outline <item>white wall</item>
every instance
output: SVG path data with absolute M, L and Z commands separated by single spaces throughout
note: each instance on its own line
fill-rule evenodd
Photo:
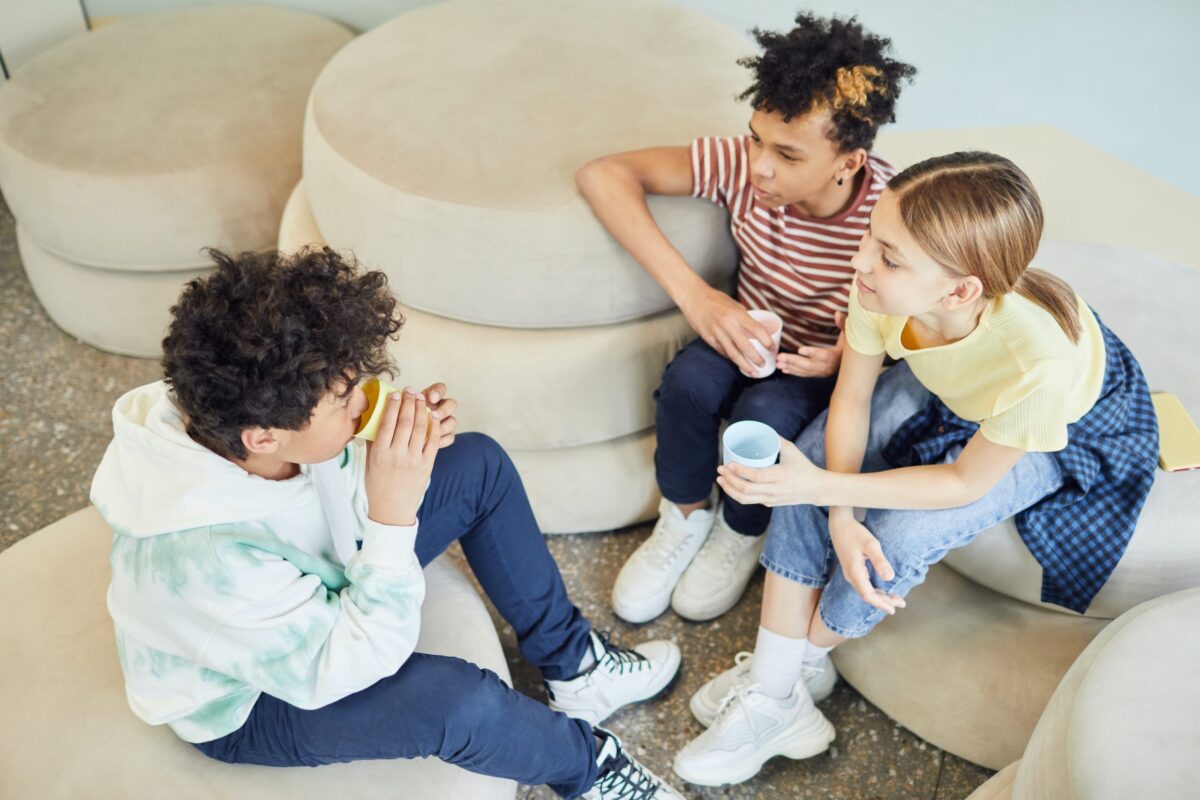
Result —
M 39 51 L 71 36 L 86 30 L 86 25 L 83 8 L 79 0 L 0 0 L 0 58 L 3 62 L 4 70 L 11 75 L 13 71 Z M 0 83 L 4 78 L 4 74 L 0 72 Z
M 700 10 L 743 32 L 756 25 L 768 28 L 788 28 L 798 7 L 824 14 L 857 14 L 869 29 L 891 37 L 898 55 L 919 67 L 920 74 L 901 99 L 897 127 L 903 130 L 1042 124 L 1055 126 L 1196 195 L 1200 195 L 1200 154 L 1192 143 L 1200 127 L 1200 3 L 1195 0 L 1006 0 L 805 0 L 802 4 L 785 0 L 673 0 L 679 4 Z M 257 0 L 320 12 L 362 30 L 402 12 L 438 0 Z M 92 18 L 195 5 L 216 4 L 214 0 L 83 0 Z

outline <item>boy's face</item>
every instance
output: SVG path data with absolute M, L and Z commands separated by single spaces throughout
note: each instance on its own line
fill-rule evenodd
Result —
M 816 200 L 822 193 L 831 189 L 846 171 L 846 164 L 854 158 L 853 154 L 842 153 L 827 135 L 832 124 L 828 110 L 814 111 L 785 122 L 781 113 L 756 110 L 750 120 L 750 179 L 758 202 L 771 208 Z
M 320 463 L 338 455 L 352 438 L 358 426 L 359 419 L 368 407 L 368 400 L 360 385 L 356 385 L 347 395 L 339 396 L 345 386 L 337 386 L 325 394 L 314 409 L 306 427 L 298 431 L 271 429 L 278 442 L 274 455 L 287 462 L 299 464 Z

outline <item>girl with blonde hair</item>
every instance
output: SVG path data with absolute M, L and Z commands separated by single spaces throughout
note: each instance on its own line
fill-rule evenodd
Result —
M 675 772 L 692 783 L 712 785 L 745 781 L 775 754 L 804 759 L 827 749 L 835 730 L 812 703 L 837 680 L 827 653 L 847 638 L 860 637 L 905 604 L 904 597 L 949 550 L 966 545 L 981 531 L 1014 515 L 1023 541 L 1043 568 L 1042 600 L 1083 613 L 1121 558 L 1154 478 L 1159 436 L 1145 380 L 1133 355 L 1064 281 L 1029 267 L 1042 234 L 1041 204 L 1027 176 L 1008 160 L 990 153 L 964 152 L 928 159 L 896 175 L 879 198 L 853 264 L 856 271 L 845 330 L 847 343 L 829 410 L 802 432 L 795 445 L 783 439 L 780 464 L 766 469 L 724 466 L 717 481 L 737 501 L 776 507 L 761 560 L 768 571 L 756 649 L 700 689 L 690 702 L 694 714 L 708 729 L 677 754 Z M 886 355 L 898 363 L 880 373 Z

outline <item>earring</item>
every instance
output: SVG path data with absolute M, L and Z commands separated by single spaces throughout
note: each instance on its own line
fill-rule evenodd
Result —
M 844 182 L 844 178 L 840 177 L 837 180 L 837 184 L 838 186 L 842 186 Z

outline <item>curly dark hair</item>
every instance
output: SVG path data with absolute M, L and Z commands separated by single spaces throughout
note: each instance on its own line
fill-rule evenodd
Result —
M 795 19 L 796 27 L 784 33 L 753 29 L 752 34 L 763 49 L 762 55 L 740 59 L 738 63 L 755 71 L 754 83 L 737 99 L 750 101 L 755 110 L 780 113 L 787 122 L 818 107 L 826 107 L 832 111 L 832 128 L 829 137 L 843 153 L 859 148 L 870 149 L 879 126 L 895 120 L 894 112 L 902 81 L 910 81 L 917 71 L 914 67 L 888 57 L 891 40 L 865 32 L 856 17 L 823 19 L 809 13 L 799 13 Z
M 206 251 L 216 264 L 216 272 L 189 282 L 171 311 L 171 323 L 162 347 L 165 378 L 186 418 L 188 433 L 198 442 L 227 457 L 247 458 L 240 434 L 249 427 L 303 430 L 321 398 L 336 388 L 344 397 L 363 376 L 394 372 L 396 366 L 387 353 L 387 341 L 396 337 L 404 321 L 382 271 L 359 271 L 357 262 L 327 247 L 303 249 L 291 256 L 271 251 L 230 255 L 211 248 Z

